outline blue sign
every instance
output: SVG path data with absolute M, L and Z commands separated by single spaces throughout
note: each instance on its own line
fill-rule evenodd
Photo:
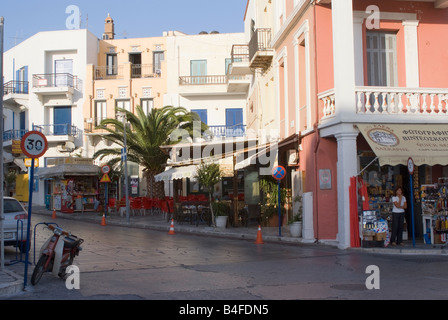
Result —
M 286 173 L 286 169 L 282 166 L 277 166 L 273 168 L 272 172 L 272 176 L 277 180 L 281 180 L 285 177 Z

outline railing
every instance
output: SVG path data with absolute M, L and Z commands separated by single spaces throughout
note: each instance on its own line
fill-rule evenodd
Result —
M 241 137 L 245 136 L 246 132 L 246 125 L 236 125 L 232 126 L 218 125 L 209 125 L 208 131 L 211 136 L 216 137 Z
M 154 78 L 161 77 L 161 71 L 160 69 L 154 70 L 153 65 L 151 64 L 132 64 L 131 67 L 131 77 L 134 78 Z
M 73 125 L 66 123 L 68 124 L 59 124 L 37 125 L 33 125 L 33 130 L 35 130 L 41 132 L 45 135 L 47 136 L 51 136 L 66 135 L 74 137 L 78 136 L 79 131 L 77 127 Z
M 70 87 L 75 89 L 79 89 L 79 85 L 77 76 L 73 76 L 72 74 L 64 73 L 55 73 L 51 74 L 33 74 L 33 88 L 41 88 L 64 87 Z
M 269 28 L 258 28 L 260 29 L 256 29 L 254 34 L 250 40 L 249 43 L 249 60 L 252 60 L 257 51 L 265 51 L 269 49 L 272 49 L 270 45 L 271 41 L 271 29 Z
M 10 81 L 4 84 L 4 91 L 3 95 L 6 95 L 11 93 L 22 94 L 28 94 L 29 92 L 29 82 L 27 81 Z
M 232 46 L 231 55 L 231 61 L 232 63 L 239 62 L 249 62 L 249 46 L 247 45 L 234 45 Z
M 183 76 L 179 77 L 179 85 L 210 85 L 227 84 L 227 76 L 223 75 L 209 75 L 205 76 Z
M 380 87 L 370 87 L 355 87 L 354 100 L 356 108 L 355 113 L 365 115 L 418 115 L 441 116 L 448 115 L 448 89 L 416 88 Z M 331 117 L 335 114 L 337 106 L 335 98 L 334 88 L 318 95 L 318 98 L 324 103 L 323 110 L 323 118 Z
M 95 67 L 95 80 L 99 80 L 118 79 L 123 79 L 124 77 L 123 69 L 123 65 L 119 65 L 121 66 L 99 66 Z
M 3 140 L 6 141 L 17 140 L 21 140 L 21 138 L 29 131 L 26 129 L 10 129 L 12 130 L 8 130 L 4 131 L 3 136 Z
M 114 129 L 114 125 L 108 124 L 110 125 L 100 125 L 101 121 L 107 118 L 105 117 L 99 117 L 95 118 L 85 118 L 84 121 L 84 128 L 85 132 L 89 133 L 93 133 L 93 132 L 97 133 L 102 132 L 107 132 L 103 129 L 107 127 Z

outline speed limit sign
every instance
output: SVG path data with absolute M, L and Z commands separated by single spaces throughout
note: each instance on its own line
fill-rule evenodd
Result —
M 46 137 L 41 132 L 37 131 L 29 131 L 22 137 L 21 142 L 21 149 L 24 154 L 30 158 L 38 158 L 45 154 L 48 147 L 48 143 Z

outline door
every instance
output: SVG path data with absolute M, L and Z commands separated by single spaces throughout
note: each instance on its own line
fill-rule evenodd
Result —
M 162 51 L 157 51 L 153 53 L 153 69 L 154 67 L 153 73 L 154 73 L 160 76 L 161 74 L 161 63 L 164 59 L 164 52 Z
M 69 106 L 65 106 L 63 107 L 54 107 L 53 112 L 53 131 L 54 135 L 66 135 L 71 134 L 71 107 Z
M 55 60 L 55 86 L 68 86 L 73 87 L 73 60 L 69 59 L 65 59 L 63 60 Z
M 226 136 L 238 136 L 242 134 L 244 129 L 243 124 L 243 109 L 241 108 L 228 108 L 230 109 L 226 109 Z
M 141 57 L 141 53 L 129 53 L 129 62 L 132 64 L 131 69 L 132 77 L 135 78 L 140 78 L 141 76 L 141 70 L 142 66 L 141 65 L 142 61 Z

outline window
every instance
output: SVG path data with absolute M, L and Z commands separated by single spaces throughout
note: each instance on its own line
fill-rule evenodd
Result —
M 160 75 L 161 73 L 161 63 L 164 59 L 164 52 L 162 51 L 157 51 L 153 52 L 153 66 L 154 70 L 153 71 L 154 73 Z
M 229 137 L 235 136 L 239 136 L 244 132 L 243 119 L 243 109 L 241 108 L 228 108 L 230 109 L 226 109 L 226 136 Z
M 16 78 L 15 89 L 15 93 L 28 93 L 28 66 L 25 66 L 16 71 Z
M 367 58 L 368 86 L 398 86 L 397 71 L 396 37 L 396 34 L 387 32 L 367 32 L 366 40 Z
M 152 98 L 151 98 L 145 98 L 140 100 L 142 109 L 146 116 L 147 115 L 151 112 L 152 108 L 153 110 L 154 102 Z
M 207 109 L 192 109 L 191 112 L 197 113 L 199 115 L 200 119 L 203 123 L 207 124 Z
M 130 106 L 130 100 L 116 100 L 116 108 L 119 108 L 127 110 L 127 111 L 131 111 Z
M 95 116 L 94 114 L 95 120 L 95 125 L 98 126 L 102 120 L 107 118 L 107 105 L 106 101 L 96 101 L 95 104 Z
M 107 64 L 106 73 L 108 75 L 117 75 L 118 71 L 117 64 L 117 54 L 107 54 L 106 57 L 106 66 Z

